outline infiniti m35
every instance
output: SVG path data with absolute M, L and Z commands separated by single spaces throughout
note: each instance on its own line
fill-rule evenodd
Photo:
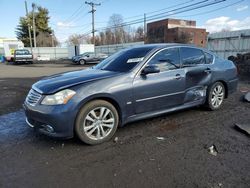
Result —
M 134 121 L 156 116 L 191 107 L 204 105 L 210 110 L 216 110 L 222 107 L 223 101 L 232 93 L 237 89 L 238 78 L 237 77 L 237 70 L 233 62 L 219 58 L 211 52 L 205 49 L 188 45 L 176 44 L 149 44 L 120 51 L 104 60 L 96 66 L 83 70 L 63 73 L 47 77 L 35 83 L 28 94 L 24 103 L 27 124 L 39 132 L 53 137 L 70 138 L 76 135 L 84 142 L 92 145 L 101 143 L 110 140 L 115 133 L 118 127 Z

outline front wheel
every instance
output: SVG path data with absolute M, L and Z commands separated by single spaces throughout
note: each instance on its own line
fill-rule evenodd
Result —
M 215 82 L 208 90 L 207 105 L 210 110 L 216 110 L 220 108 L 224 100 L 225 96 L 225 89 L 224 85 L 220 82 Z
M 76 121 L 75 130 L 80 140 L 88 144 L 93 145 L 99 144 L 104 142 L 110 140 L 116 131 L 118 126 L 119 118 L 118 113 L 115 107 L 110 103 L 106 101 L 102 100 L 96 100 L 88 103 L 81 109 L 77 117 Z
M 80 65 L 85 65 L 86 63 L 87 62 L 83 59 L 82 58 L 79 62 Z

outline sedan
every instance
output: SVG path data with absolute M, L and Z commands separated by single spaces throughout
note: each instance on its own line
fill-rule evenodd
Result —
M 72 57 L 72 62 L 78 64 L 83 65 L 87 63 L 98 63 L 108 57 L 108 55 L 101 53 L 88 52 Z
M 114 54 L 95 66 L 87 69 L 58 74 L 42 79 L 33 85 L 24 103 L 24 107 L 27 118 L 26 120 L 29 125 L 41 133 L 54 137 L 66 138 L 70 138 L 76 135 L 84 142 L 92 145 L 102 143 L 111 139 L 115 133 L 118 127 L 131 122 L 161 115 L 171 112 L 196 106 L 204 105 L 210 110 L 218 110 L 222 105 L 224 100 L 232 93 L 236 90 L 238 82 L 237 70 L 233 62 L 219 58 L 216 55 L 205 49 L 187 45 L 175 44 L 157 44 L 153 45 L 145 45 L 124 50 Z

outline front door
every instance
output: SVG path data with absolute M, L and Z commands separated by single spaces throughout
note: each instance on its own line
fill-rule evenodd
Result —
M 158 51 L 148 62 L 147 65 L 157 65 L 161 72 L 151 74 L 143 75 L 139 73 L 135 78 L 133 84 L 134 98 L 135 108 L 136 114 L 144 113 L 146 112 L 165 109 L 177 106 L 182 105 L 184 100 L 185 80 L 185 74 L 184 69 L 180 68 L 180 63 L 179 48 L 169 48 Z

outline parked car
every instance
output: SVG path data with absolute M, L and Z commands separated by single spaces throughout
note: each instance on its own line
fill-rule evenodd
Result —
M 101 53 L 88 52 L 72 57 L 72 62 L 74 63 L 83 65 L 87 63 L 97 63 L 103 60 L 108 57 L 108 55 Z
M 124 50 L 114 54 L 92 68 L 59 74 L 42 79 L 33 85 L 24 103 L 24 107 L 27 118 L 27 122 L 30 126 L 47 135 L 55 137 L 64 137 L 69 138 L 74 136 L 74 132 L 84 142 L 88 144 L 98 144 L 111 139 L 118 127 L 134 121 L 161 115 L 170 112 L 201 105 L 205 105 L 211 110 L 216 110 L 220 108 L 224 100 L 230 94 L 236 90 L 238 81 L 236 66 L 231 61 L 222 59 L 205 49 L 187 45 L 175 44 L 157 44 L 155 45 L 145 45 Z
M 22 63 L 27 63 L 32 64 L 33 62 L 33 56 L 31 52 L 30 54 L 30 51 L 26 49 L 18 49 L 14 51 L 14 55 L 11 59 L 11 61 L 15 63 L 15 64 Z

